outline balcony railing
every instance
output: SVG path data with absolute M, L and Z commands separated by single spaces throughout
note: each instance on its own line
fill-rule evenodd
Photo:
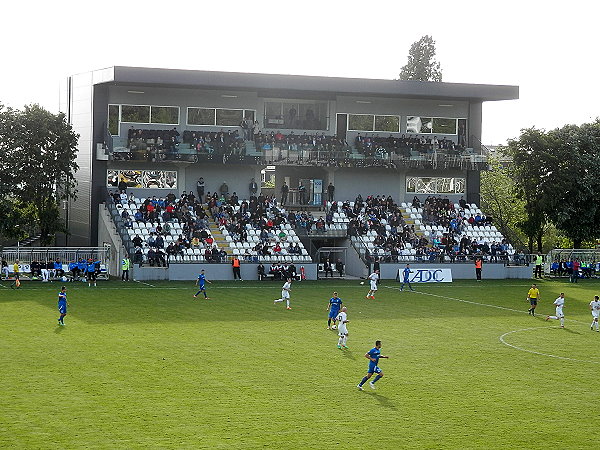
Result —
M 377 167 L 393 169 L 401 168 L 426 169 L 439 169 L 486 170 L 488 166 L 487 156 L 473 153 L 470 149 L 460 152 L 453 152 L 442 150 L 423 152 L 408 150 L 401 153 L 381 152 L 368 156 L 349 146 L 342 149 L 325 149 L 315 146 L 266 145 L 258 150 L 250 142 L 245 148 L 227 149 L 205 148 L 200 151 L 186 144 L 182 144 L 169 148 L 161 148 L 151 145 L 134 145 L 128 148 L 115 146 L 109 156 L 110 161 L 139 161 L 201 163 L 275 165 L 337 167 Z

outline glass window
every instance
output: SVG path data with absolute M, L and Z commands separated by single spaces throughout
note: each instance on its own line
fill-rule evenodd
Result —
M 214 108 L 199 108 L 189 107 L 188 110 L 188 114 L 187 121 L 188 125 L 215 125 L 215 117 L 216 117 Z
M 151 123 L 166 124 L 179 125 L 179 107 L 157 106 L 151 106 Z
M 150 123 L 150 106 L 121 105 L 121 122 L 140 123 Z
M 109 105 L 108 114 L 108 128 L 111 135 L 115 136 L 119 136 L 119 105 Z
M 360 114 L 348 114 L 348 129 L 355 131 L 373 131 L 374 121 L 374 115 Z
M 375 131 L 394 132 L 399 132 L 399 124 L 400 120 L 399 116 L 381 116 L 375 115 Z
M 255 111 L 253 110 L 244 110 L 244 118 L 247 119 L 248 119 L 254 122 L 255 120 Z
M 328 130 L 328 102 L 287 101 L 285 102 L 265 102 L 265 128 L 282 128 L 308 130 Z
M 216 109 L 216 126 L 239 126 L 243 119 L 243 110 L 225 109 Z
M 441 118 L 433 118 L 433 125 L 432 132 L 435 134 L 453 134 L 453 135 L 457 133 L 457 119 Z

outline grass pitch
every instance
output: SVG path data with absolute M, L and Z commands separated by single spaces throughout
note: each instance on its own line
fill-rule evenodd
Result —
M 560 281 L 539 282 L 542 298 L 535 318 L 528 315 L 525 299 L 530 283 L 526 280 L 506 280 L 417 286 L 418 293 L 399 292 L 397 283 L 382 282 L 375 301 L 364 299 L 368 289 L 357 282 L 309 282 L 293 284 L 291 312 L 272 300 L 280 296 L 281 282 L 215 282 L 207 286 L 211 300 L 193 299 L 194 283 L 100 283 L 95 289 L 83 284 L 68 284 L 69 312 L 63 328 L 56 325 L 58 284 L 26 283 L 17 292 L 0 286 L 0 348 L 0 448 L 350 448 L 355 449 L 414 448 L 580 448 L 594 442 L 597 430 L 597 372 L 600 368 L 600 333 L 590 331 L 591 316 L 587 304 L 600 289 L 598 282 L 586 281 L 575 285 Z M 326 303 L 335 289 L 348 307 L 349 351 L 337 350 L 337 333 L 326 330 Z M 368 362 L 364 356 L 378 338 L 383 341 L 382 353 L 391 359 L 379 361 L 385 375 L 374 390 L 357 391 L 356 385 L 366 373 Z M 566 293 L 566 329 L 558 329 L 558 322 L 542 320 L 555 309 L 550 305 L 562 290 Z

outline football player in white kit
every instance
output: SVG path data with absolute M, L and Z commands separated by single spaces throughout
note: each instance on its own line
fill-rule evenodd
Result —
M 594 296 L 594 300 L 590 302 L 589 306 L 592 314 L 593 320 L 591 324 L 590 328 L 593 332 L 594 324 L 597 332 L 600 332 L 599 324 L 600 310 L 600 299 L 598 295 Z
M 281 293 L 281 298 L 274 300 L 274 303 L 283 302 L 285 299 L 287 305 L 286 309 L 291 311 L 290 302 L 290 295 L 291 285 L 292 281 L 291 278 L 287 278 L 286 283 L 283 285 Z
M 379 278 L 379 270 L 375 270 L 372 274 L 367 277 L 370 281 L 370 290 L 365 298 L 369 299 L 369 298 L 374 300 L 375 299 L 374 294 L 377 290 L 377 282 Z
M 347 307 L 342 307 L 342 308 L 337 317 L 338 327 L 338 333 L 339 337 L 337 346 L 340 350 L 342 348 L 347 349 L 348 347 L 346 345 L 348 333 L 346 324 L 350 322 L 347 319 Z
M 561 293 L 559 297 L 555 300 L 553 304 L 555 305 L 556 309 L 556 315 L 546 317 L 546 321 L 550 320 L 548 319 L 560 320 L 560 327 L 564 329 L 564 318 L 563 309 L 565 300 L 564 295 L 566 294 L 562 293 Z

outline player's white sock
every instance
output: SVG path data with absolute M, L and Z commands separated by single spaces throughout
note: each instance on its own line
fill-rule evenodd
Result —
M 561 317 L 560 320 L 561 327 L 564 326 L 564 318 Z
M 287 308 L 288 307 L 290 307 L 290 302 L 288 298 L 286 301 Z
M 347 336 L 343 336 L 343 345 L 345 346 L 347 342 Z
M 274 303 L 281 302 L 284 300 L 280 298 L 281 299 L 278 299 L 274 300 Z
M 343 338 L 341 335 L 338 339 L 338 344 L 339 346 L 343 345 Z
M 554 320 L 558 319 L 557 316 L 547 316 L 551 319 L 555 319 Z

